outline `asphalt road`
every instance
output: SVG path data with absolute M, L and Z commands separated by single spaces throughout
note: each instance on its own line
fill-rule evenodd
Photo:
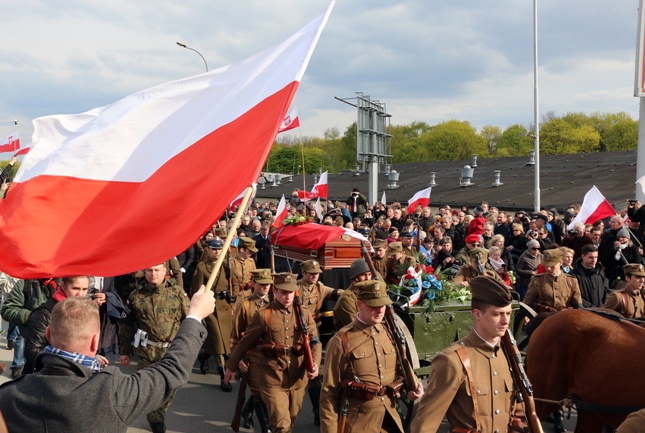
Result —
M 186 386 L 179 390 L 167 415 L 166 423 L 169 433 L 208 433 L 231 432 L 230 423 L 233 416 L 238 388 L 238 384 L 234 384 L 233 393 L 225 393 L 219 388 L 220 380 L 211 358 L 210 363 L 211 372 L 205 376 L 201 374 L 196 362 L 189 382 Z M 306 395 L 302 410 L 293 429 L 294 433 L 316 433 L 320 431 L 319 427 L 313 425 L 313 416 L 310 402 Z M 0 376 L 0 383 L 11 380 L 9 367 L 14 352 L 6 349 L 6 332 L 0 336 L 0 361 L 6 364 L 6 369 Z M 145 415 L 128 428 L 128 433 L 141 433 L 150 431 Z M 575 424 L 575 413 L 570 421 L 566 421 L 567 428 L 573 431 Z M 548 433 L 554 431 L 551 423 L 543 422 L 544 431 Z M 107 356 L 114 365 L 118 364 L 118 355 L 112 354 Z M 136 371 L 136 366 L 121 367 L 124 372 L 132 373 Z M 255 430 L 241 428 L 239 432 L 250 433 Z M 447 426 L 441 433 L 449 432 Z M 2 326 L 7 329 L 6 321 Z M 98 412 L 101 408 L 95 408 Z

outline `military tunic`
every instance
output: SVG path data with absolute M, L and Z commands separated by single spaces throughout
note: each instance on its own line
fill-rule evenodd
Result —
M 562 273 L 556 277 L 548 273 L 541 273 L 533 276 L 530 281 L 525 298 L 522 302 L 535 307 L 539 311 L 549 311 L 558 310 L 571 307 L 576 303 L 582 307 L 582 299 L 578 281 L 574 276 Z
M 405 256 L 413 258 L 416 260 L 417 255 L 417 251 L 415 247 L 411 246 L 410 247 L 406 247 L 404 244 L 402 247 L 402 251 L 404 255 Z
M 233 317 L 233 331 L 231 337 L 231 347 L 233 351 L 244 334 L 255 312 L 261 309 L 269 304 L 269 294 L 261 297 L 254 294 L 236 305 Z M 262 383 L 262 379 L 259 367 L 263 360 L 262 354 L 256 350 L 250 350 L 247 354 L 245 361 L 249 361 L 249 371 L 247 377 L 249 388 L 254 396 L 260 397 L 260 387 Z
M 297 281 L 298 288 L 298 292 L 301 298 L 302 306 L 308 309 L 317 323 L 319 320 L 320 310 L 323 302 L 327 297 L 331 296 L 334 291 L 334 289 L 325 285 L 319 281 L 314 284 L 305 284 L 302 279 Z
M 469 265 L 464 265 L 459 268 L 459 270 L 453 279 L 453 283 L 460 283 L 464 281 L 469 282 L 471 279 L 481 275 L 491 277 L 499 281 L 504 282 L 495 271 L 490 270 L 486 269 L 482 275 L 478 270 Z
M 645 316 L 645 294 L 642 289 L 634 294 L 624 287 L 623 289 L 615 291 L 609 294 L 605 302 L 604 307 L 618 312 L 627 318 L 639 319 Z M 624 297 L 623 293 L 624 293 L 628 296 Z
M 396 350 L 383 324 L 369 326 L 356 319 L 349 325 L 340 330 L 326 345 L 325 370 L 321 400 L 321 431 L 327 433 L 337 433 L 337 426 L 340 409 L 345 398 L 349 402 L 345 433 L 355 432 L 376 433 L 381 431 L 396 432 L 403 432 L 403 427 L 396 409 L 396 402 L 386 395 L 376 396 L 371 400 L 348 396 L 341 388 L 341 380 L 358 380 L 362 382 L 385 387 L 394 382 L 397 376 L 397 359 Z M 347 348 L 343 348 L 343 337 L 346 333 Z M 384 429 L 384 421 L 391 421 L 386 425 L 390 428 Z M 386 413 L 390 415 L 386 420 Z
M 476 424 L 473 400 L 466 371 L 457 353 L 459 347 L 465 347 L 471 366 L 471 370 L 477 395 L 481 427 L 481 433 L 507 432 L 509 423 L 513 415 L 514 390 L 512 377 L 507 360 L 498 343 L 494 348 L 480 337 L 473 329 L 465 338 L 453 344 L 442 352 L 436 355 L 432 362 L 432 369 L 426 391 L 419 404 L 418 411 L 411 425 L 411 433 L 433 433 L 438 430 L 445 414 L 452 428 L 458 428 L 476 430 Z M 524 412 L 519 410 L 515 414 L 519 416 Z
M 227 299 L 220 299 L 215 295 L 216 302 L 215 307 L 215 311 L 204 319 L 205 324 L 208 331 L 208 335 L 204 343 L 204 349 L 206 353 L 214 355 L 226 355 L 230 353 L 230 343 L 232 328 L 232 307 Z M 193 278 L 191 295 L 198 291 L 201 285 L 206 285 L 215 266 L 215 262 L 209 258 L 207 260 L 198 264 Z M 223 265 L 211 289 L 216 293 L 226 292 L 229 288 L 227 275 L 228 271 Z
M 234 294 L 238 295 L 238 301 L 240 302 L 244 299 L 252 294 L 252 289 L 249 284 L 251 281 L 251 271 L 256 269 L 256 264 L 252 258 L 242 259 L 236 256 L 231 262 L 231 275 Z
M 285 307 L 275 299 L 270 305 L 265 308 L 255 312 L 244 334 L 235 348 L 226 364 L 227 369 L 234 370 L 249 350 L 253 350 L 259 353 L 262 358 L 259 369 L 262 380 L 261 396 L 268 409 L 271 427 L 274 433 L 280 433 L 291 432 L 293 424 L 301 408 L 308 379 L 306 375 L 306 369 L 304 355 L 297 355 L 296 353 L 284 354 L 278 356 L 265 354 L 259 346 L 261 344 L 270 344 L 283 345 L 290 348 L 302 341 L 302 335 L 293 306 Z M 307 309 L 302 309 L 308 328 L 310 337 L 313 341 L 318 339 L 318 333 L 312 315 Z M 320 344 L 312 344 L 311 348 L 314 362 L 320 366 L 322 348 Z M 269 327 L 266 321 L 265 309 L 271 309 Z
M 333 312 L 333 319 L 334 327 L 337 331 L 350 324 L 356 319 L 357 311 L 356 301 L 357 297 L 353 281 L 348 288 L 343 293 L 335 304 Z
M 375 269 L 379 275 L 380 278 L 384 280 L 387 274 L 387 262 L 385 257 L 378 257 L 374 255 L 372 257 L 372 261 Z
M 187 295 L 182 288 L 177 285 L 171 285 L 168 280 L 164 280 L 160 285 L 156 286 L 146 283 L 140 286 L 131 293 L 128 300 L 131 315 L 124 321 L 120 322 L 119 336 L 120 340 L 120 355 L 132 356 L 133 350 L 132 341 L 138 328 L 148 333 L 148 345 L 144 347 L 140 345 L 136 350 L 139 359 L 137 368 L 142 369 L 161 359 L 167 351 L 167 347 L 158 347 L 172 341 L 179 329 L 181 320 L 185 318 L 189 309 L 189 301 Z M 175 394 L 174 392 L 161 408 L 147 414 L 148 423 L 164 423 L 165 413 L 172 402 Z
M 388 259 L 386 265 L 387 271 L 387 275 L 385 278 L 386 283 L 391 284 L 399 284 L 401 277 L 406 273 L 408 268 L 414 266 L 418 263 L 415 258 L 404 255 L 398 260 L 396 260 L 392 257 Z

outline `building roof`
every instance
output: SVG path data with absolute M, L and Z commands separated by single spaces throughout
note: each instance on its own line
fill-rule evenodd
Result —
M 383 173 L 379 174 L 377 199 L 380 199 L 385 189 L 388 203 L 395 201 L 405 203 L 418 191 L 428 187 L 431 172 L 435 172 L 435 183 L 431 195 L 431 205 L 449 204 L 453 207 L 464 205 L 473 206 L 483 201 L 503 209 L 518 209 L 533 210 L 535 174 L 534 166 L 527 165 L 528 157 L 478 159 L 472 180 L 473 186 L 460 187 L 461 169 L 473 161 L 442 161 L 418 163 L 396 164 L 391 167 L 400 174 L 397 189 L 387 189 L 388 177 Z M 540 176 L 541 206 L 563 210 L 572 203 L 581 203 L 587 191 L 595 184 L 617 211 L 626 205 L 624 200 L 635 197 L 636 163 L 636 151 L 622 151 L 567 155 L 540 156 Z M 355 186 L 367 196 L 369 173 L 358 173 L 354 171 L 346 171 L 339 174 L 330 174 L 328 178 L 330 199 L 345 201 Z M 294 176 L 293 182 L 282 182 L 281 186 L 271 187 L 267 186 L 265 190 L 258 189 L 257 198 L 278 199 L 283 193 L 287 198 L 294 188 L 302 188 L 302 176 Z M 501 186 L 493 187 L 495 169 L 501 171 Z M 306 175 L 307 191 L 313 184 L 313 176 Z

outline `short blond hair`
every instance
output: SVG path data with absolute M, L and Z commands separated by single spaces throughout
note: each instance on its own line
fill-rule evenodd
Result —
M 55 304 L 51 314 L 50 329 L 50 341 L 53 346 L 65 350 L 70 350 L 77 346 L 79 342 L 89 338 L 100 330 L 99 311 L 98 306 L 91 299 L 80 297 L 69 297 Z

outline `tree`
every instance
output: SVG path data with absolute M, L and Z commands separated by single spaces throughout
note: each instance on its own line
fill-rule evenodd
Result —
M 496 156 L 501 157 L 527 156 L 534 148 L 534 138 L 529 135 L 529 131 L 522 125 L 516 124 L 508 127 L 497 140 L 496 151 Z
M 420 136 L 419 143 L 428 151 L 430 160 L 457 160 L 470 158 L 474 153 L 484 157 L 488 156 L 487 144 L 483 138 L 477 134 L 476 130 L 466 121 L 451 120 L 436 125 Z
M 598 151 L 600 147 L 600 135 L 596 129 L 588 125 L 583 125 L 578 128 L 576 128 L 561 118 L 555 118 L 543 124 L 540 130 L 540 152 L 545 155 L 552 154 L 566 154 Z
M 481 130 L 479 134 L 486 142 L 488 151 L 492 154 L 495 154 L 496 150 L 496 146 L 497 142 L 502 134 L 502 130 L 500 127 L 489 125 L 485 125 Z

